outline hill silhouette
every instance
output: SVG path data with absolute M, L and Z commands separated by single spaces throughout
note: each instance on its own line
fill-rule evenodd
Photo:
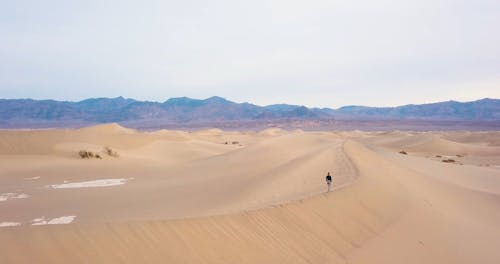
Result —
M 487 98 L 470 102 L 449 101 L 429 104 L 409 105 L 394 107 L 345 106 L 337 109 L 323 108 L 310 108 L 298 105 L 281 104 L 265 106 L 260 106 L 249 103 L 237 103 L 218 96 L 214 96 L 206 99 L 194 99 L 186 97 L 171 98 L 163 102 L 142 101 L 120 97 L 114 98 L 92 98 L 77 102 L 46 100 L 18 99 L 0 99 L 0 127 L 9 128 L 22 128 L 60 126 L 73 126 L 104 123 L 118 122 L 138 127 L 142 124 L 184 124 L 213 126 L 222 122 L 238 123 L 261 122 L 278 122 L 294 120 L 301 122 L 324 120 L 379 121 L 395 120 L 404 121 L 412 120 L 429 121 L 483 121 L 492 122 L 500 120 L 500 100 Z

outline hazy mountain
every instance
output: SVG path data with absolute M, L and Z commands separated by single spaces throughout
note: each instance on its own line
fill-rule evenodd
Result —
M 167 99 L 164 103 L 156 102 L 140 101 L 121 97 L 113 98 L 94 98 L 76 102 L 45 100 L 17 99 L 0 99 L 0 127 L 28 127 L 45 123 L 58 126 L 58 124 L 120 122 L 139 123 L 147 121 L 162 124 L 179 124 L 232 122 L 272 120 L 415 120 L 500 121 L 500 99 L 484 99 L 471 102 L 462 102 L 450 101 L 437 103 L 416 105 L 407 105 L 396 107 L 381 107 L 347 106 L 338 109 L 320 108 L 308 108 L 304 106 L 281 104 L 265 106 L 259 106 L 248 103 L 237 103 L 215 96 L 203 100 L 184 97 Z
M 14 100 L 4 99 L 0 99 L 0 120 L 4 121 L 11 119 L 28 119 L 51 120 L 79 119 L 86 118 L 87 114 L 81 111 L 76 105 L 76 103 L 50 100 L 15 99 Z
M 272 104 L 274 105 L 269 105 L 264 107 L 265 109 L 278 112 L 282 112 L 291 111 L 301 106 L 297 105 L 281 104 Z
M 500 120 L 500 100 L 486 98 L 480 100 L 469 102 L 463 102 L 451 101 L 428 104 L 414 105 L 413 104 L 396 107 L 375 107 L 353 106 L 348 106 L 342 107 L 334 111 L 330 112 L 330 114 L 339 118 L 388 119 L 417 119 L 440 120 Z

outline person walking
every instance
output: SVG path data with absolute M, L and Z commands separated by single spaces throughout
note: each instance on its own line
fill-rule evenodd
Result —
M 330 174 L 330 172 L 328 172 L 326 177 L 326 181 L 328 188 L 328 192 L 330 192 L 330 187 L 332 182 L 332 178 Z

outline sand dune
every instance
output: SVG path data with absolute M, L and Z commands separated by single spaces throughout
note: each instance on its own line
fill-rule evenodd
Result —
M 497 263 L 500 255 L 497 249 L 500 244 L 500 168 L 500 156 L 494 135 L 487 138 L 492 144 L 477 141 L 471 133 L 460 137 L 460 133 L 354 132 L 291 132 L 273 129 L 259 133 L 208 130 L 192 133 L 176 131 L 141 132 L 126 129 L 114 124 L 76 130 L 4 131 L 0 132 L 0 167 L 0 193 L 22 193 L 30 196 L 24 199 L 11 199 L 0 203 L 0 263 L 341 263 Z M 120 153 L 120 157 L 88 160 L 79 159 L 75 153 L 83 147 L 99 152 L 103 146 L 110 146 Z M 55 189 L 47 187 L 55 184 L 100 183 L 107 179 L 125 179 L 134 178 L 124 184 L 93 188 Z M 430 158 L 435 153 L 457 154 L 465 151 L 470 156 L 462 158 L 465 165 L 449 164 Z M 325 194 L 324 175 L 328 170 L 334 174 L 334 191 Z M 486 167 L 473 164 L 473 159 L 487 159 L 491 166 Z M 32 226 L 34 218 L 41 223 L 50 222 L 66 224 Z M 402 155 L 397 152 L 404 147 L 410 155 Z M 27 162 L 37 167 L 26 167 Z
M 444 133 L 444 137 L 449 140 L 462 143 L 472 143 L 484 145 L 489 146 L 500 146 L 500 131 L 490 131 L 488 132 L 474 132 L 476 133 L 468 132 L 454 132 Z
M 495 155 L 500 152 L 500 147 L 478 146 L 473 145 L 464 143 L 453 142 L 436 136 L 432 136 L 432 137 L 419 144 L 415 144 L 404 147 L 410 151 L 421 152 L 426 152 L 441 153 L 449 155 L 454 155 L 458 154 L 463 155 L 468 155 L 472 154 L 481 155 Z
M 281 135 L 285 133 L 286 131 L 280 128 L 269 128 L 264 130 L 263 130 L 258 133 L 261 135 L 270 136 Z
M 465 142 L 452 141 L 448 134 L 444 134 L 420 132 L 418 133 L 409 133 L 405 134 L 401 133 L 396 134 L 390 133 L 377 134 L 368 138 L 365 142 L 376 145 L 396 149 L 402 149 L 415 152 L 441 153 L 447 155 L 454 155 L 458 154 L 465 155 L 497 155 L 500 151 L 500 147 L 494 146 L 494 144 L 488 145 L 472 141 L 474 139 L 478 140 L 478 136 L 474 137 L 470 136 L 465 137 Z M 453 138 L 457 140 L 461 137 L 455 135 Z M 496 142 L 492 138 L 491 142 Z M 482 134 L 480 131 L 476 134 Z

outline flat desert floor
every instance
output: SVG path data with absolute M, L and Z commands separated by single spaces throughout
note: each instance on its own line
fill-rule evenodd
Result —
M 330 132 L 287 131 L 273 128 L 257 132 L 231 132 L 214 129 L 191 132 L 162 130 L 150 132 L 141 132 L 110 124 L 79 129 L 29 130 L 0 130 L 0 263 L 484 263 L 500 263 L 500 132 Z M 328 193 L 324 179 L 328 171 L 334 176 L 332 190 Z M 83 150 L 101 157 L 81 158 L 79 152 Z

